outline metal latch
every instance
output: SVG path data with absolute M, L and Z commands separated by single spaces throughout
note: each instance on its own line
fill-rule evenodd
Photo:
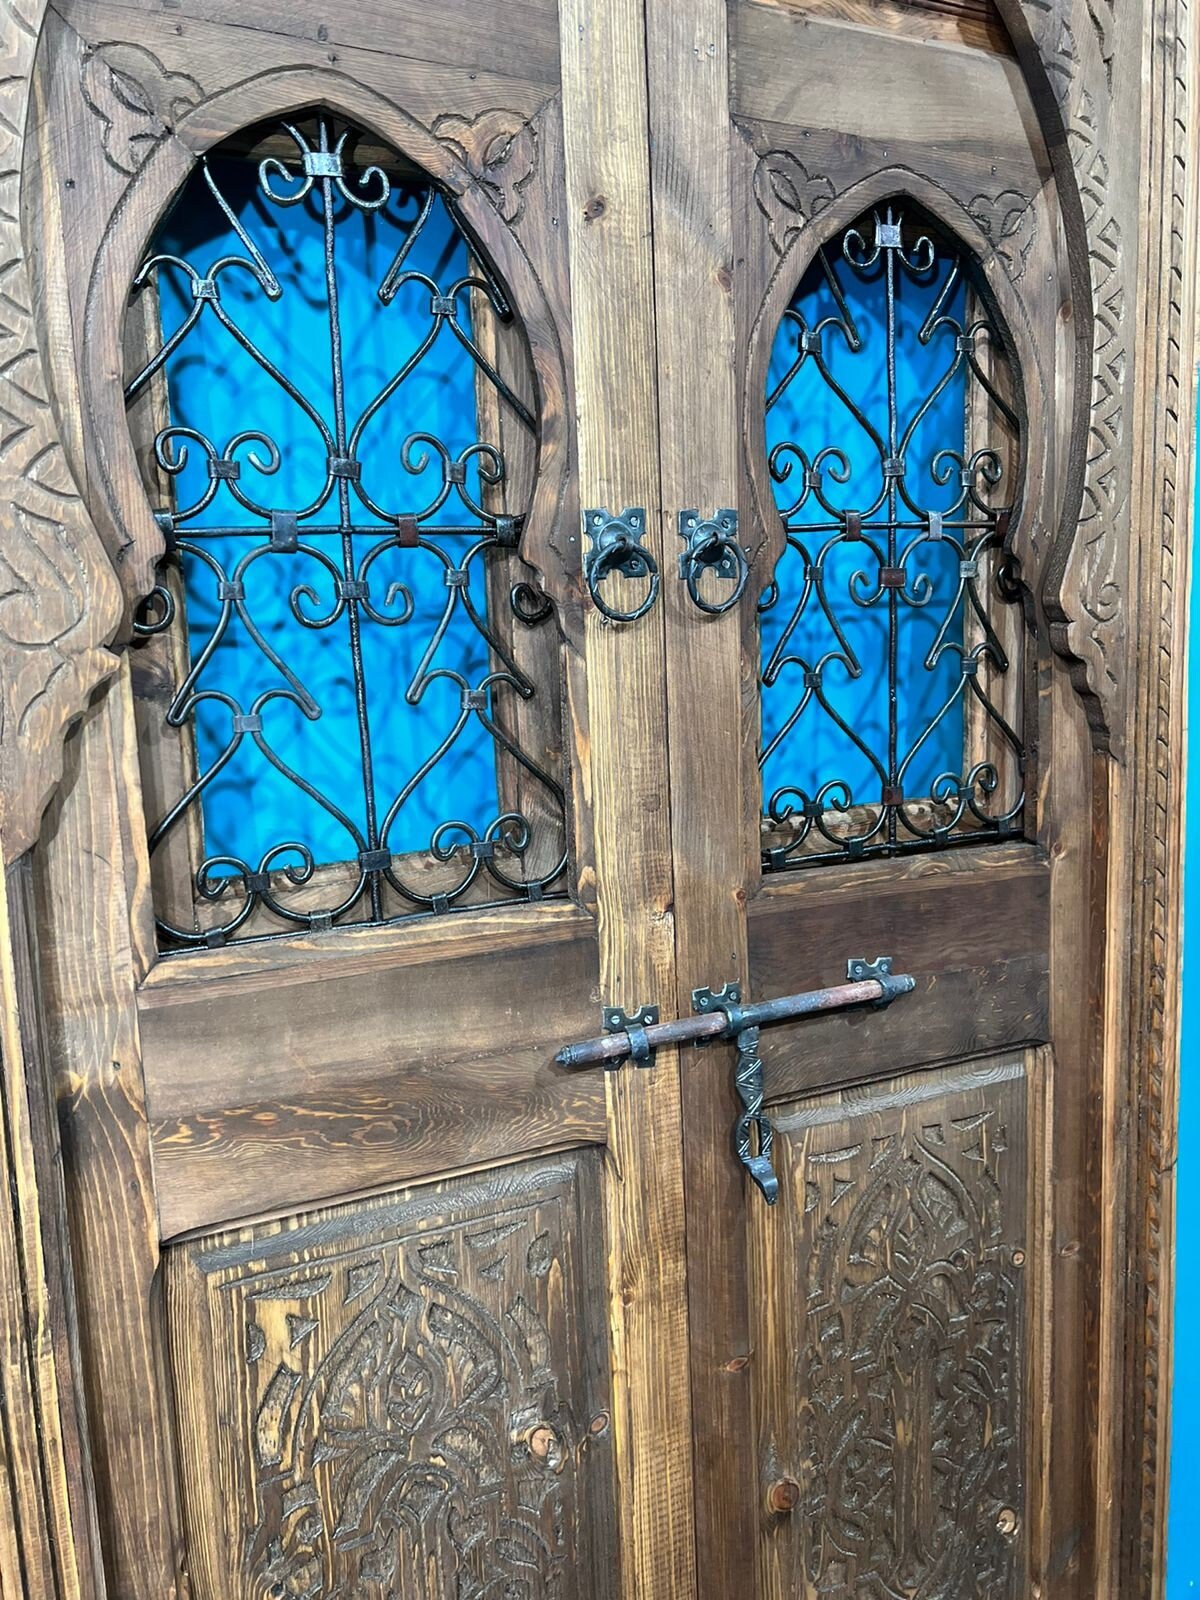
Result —
M 643 1007 L 631 1017 L 615 1007 L 604 1008 L 606 1034 L 562 1048 L 554 1059 L 567 1068 L 601 1065 L 610 1070 L 630 1059 L 645 1067 L 658 1046 L 728 1039 L 736 1044 L 735 1083 L 742 1107 L 734 1129 L 735 1154 L 770 1205 L 778 1198 L 778 1180 L 772 1165 L 773 1130 L 763 1110 L 764 1086 L 759 1044 L 760 1027 L 815 1014 L 861 1006 L 885 1007 L 915 988 L 915 978 L 892 973 L 892 957 L 879 957 L 872 961 L 852 957 L 847 964 L 847 983 L 743 1006 L 739 984 L 727 984 L 719 991 L 698 987 L 693 993 L 694 1016 L 660 1023 L 657 1007 Z

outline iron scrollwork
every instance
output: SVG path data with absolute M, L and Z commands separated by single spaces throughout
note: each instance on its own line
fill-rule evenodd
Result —
M 696 508 L 679 512 L 679 536 L 685 545 L 679 556 L 679 576 L 685 581 L 690 599 L 697 608 L 709 615 L 721 615 L 735 607 L 744 593 L 749 577 L 749 560 L 738 538 L 738 514 L 733 508 L 718 509 L 711 518 L 702 518 Z M 733 584 L 733 589 L 716 601 L 708 600 L 700 593 L 700 585 L 706 571 Z
M 967 293 L 972 280 L 961 250 L 925 223 L 887 204 L 822 249 L 781 321 L 766 402 L 769 469 L 787 540 L 775 579 L 760 599 L 764 736 L 759 765 L 772 774 L 764 789 L 765 870 L 1018 834 L 1024 821 L 1026 751 L 1021 729 L 1021 679 L 1006 688 L 1014 629 L 997 625 L 1004 606 L 1022 598 L 1009 543 L 1010 502 L 1000 492 L 1007 470 L 1004 450 L 974 437 L 984 425 L 999 430 L 1010 449 L 1020 434 L 1017 408 L 1002 380 L 1006 360 L 1003 340 L 982 300 Z M 944 413 L 962 395 L 956 429 Z
M 517 740 L 514 706 L 533 697 L 537 687 L 518 662 L 512 626 L 536 627 L 551 615 L 550 601 L 527 580 L 510 584 L 508 623 L 496 614 L 497 574 L 509 572 L 524 517 L 496 510 L 508 469 L 502 451 L 483 439 L 456 450 L 428 428 L 409 432 L 400 449 L 399 471 L 375 473 L 363 440 L 438 342 L 453 342 L 470 391 L 487 389 L 523 429 L 536 433 L 535 414 L 481 349 L 472 322 L 472 296 L 500 323 L 514 316 L 503 289 L 476 249 L 466 269 L 444 284 L 410 260 L 439 199 L 457 226 L 452 206 L 429 181 L 352 164 L 353 135 L 322 119 L 284 124 L 257 170 L 258 211 L 305 207 L 324 228 L 323 280 L 301 290 L 327 320 L 331 403 L 314 397 L 242 327 L 225 291 L 230 274 L 247 275 L 269 301 L 285 295 L 280 277 L 204 161 L 202 184 L 241 246 L 202 270 L 174 253 L 152 253 L 135 278 L 133 293 L 180 274 L 190 288 L 190 310 L 126 387 L 130 403 L 161 373 L 202 319 L 215 319 L 288 403 L 306 448 L 318 438 L 324 462 L 303 505 L 271 505 L 264 493 L 295 440 L 244 424 L 223 444 L 173 420 L 157 432 L 153 454 L 162 480 L 178 492 L 190 454 L 203 456 L 206 472 L 200 495 L 157 511 L 170 563 L 184 564 L 184 589 L 208 583 L 219 607 L 211 634 L 194 654 L 166 712 L 169 727 L 195 726 L 197 714 L 228 716 L 225 746 L 153 828 L 152 852 L 199 810 L 201 797 L 246 742 L 345 838 L 345 850 L 324 859 L 349 861 L 354 870 L 298 897 L 322 864 L 308 843 L 287 835 L 249 860 L 233 850 L 207 854 L 193 873 L 196 896 L 211 925 L 159 921 L 168 945 L 215 944 L 261 931 L 260 910 L 270 914 L 266 932 L 319 930 L 344 920 L 379 922 L 511 898 L 534 900 L 563 890 L 567 860 L 563 787 Z M 425 295 L 425 329 L 365 408 L 354 416 L 346 394 L 350 359 L 339 303 L 338 238 L 349 217 L 382 211 L 396 189 L 405 215 L 403 240 L 375 290 L 380 314 L 403 294 L 408 316 Z M 413 568 L 430 563 L 445 589 L 403 700 L 416 709 L 432 686 L 458 699 L 422 760 L 414 738 L 413 769 L 398 790 L 379 793 L 375 723 L 381 699 L 394 700 L 392 684 L 368 683 L 362 646 L 367 631 L 411 627 L 415 614 Z M 314 723 L 324 708 L 287 655 L 287 628 L 325 637 L 352 686 L 356 747 L 341 784 L 320 783 L 283 758 L 272 739 L 272 718 L 282 709 Z M 434 828 L 419 872 L 390 843 L 402 810 L 455 746 L 473 735 L 513 775 L 490 822 L 449 816 Z M 257 646 L 265 682 L 245 703 L 205 681 L 214 656 L 226 640 Z M 283 634 L 257 614 L 250 592 L 262 569 L 284 583 Z M 144 604 L 138 628 L 143 637 L 161 633 L 177 620 L 173 588 L 165 581 Z M 397 496 L 397 479 L 416 488 L 424 473 L 430 488 Z M 466 637 L 469 659 L 459 666 L 452 651 Z
M 658 597 L 661 579 L 657 562 L 652 552 L 643 543 L 647 528 L 645 508 L 626 508 L 617 516 L 602 508 L 587 509 L 582 512 L 583 530 L 589 542 L 583 561 L 584 577 L 593 602 L 606 620 L 625 623 L 637 620 L 648 613 Z M 615 573 L 627 579 L 646 579 L 649 583 L 644 597 L 629 610 L 609 605 L 602 592 L 605 581 Z

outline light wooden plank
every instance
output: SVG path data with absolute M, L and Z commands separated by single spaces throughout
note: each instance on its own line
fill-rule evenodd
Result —
M 646 72 L 640 0 L 565 0 L 561 15 L 568 228 L 578 421 L 580 496 L 583 507 L 646 507 L 651 545 L 664 566 L 660 537 Z M 607 1075 L 610 1161 L 605 1184 L 609 1252 L 620 1529 L 625 1600 L 696 1593 L 679 1066 L 677 1054 L 663 1051 L 652 1072 L 629 1068 Z M 598 898 L 601 988 L 605 1001 L 631 1008 L 650 1002 L 671 1005 L 675 990 L 670 814 L 664 746 L 665 647 L 661 604 L 635 625 L 609 625 L 588 605 L 586 621 L 587 725 Z

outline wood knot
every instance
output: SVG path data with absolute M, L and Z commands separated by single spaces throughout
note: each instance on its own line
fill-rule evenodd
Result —
M 590 222 L 600 219 L 605 213 L 607 209 L 607 201 L 603 195 L 598 195 L 591 198 L 585 205 L 583 209 L 584 220 Z
M 798 1482 L 790 1477 L 784 1477 L 771 1484 L 767 1494 L 768 1509 L 775 1515 L 788 1515 L 799 1505 L 801 1491 Z

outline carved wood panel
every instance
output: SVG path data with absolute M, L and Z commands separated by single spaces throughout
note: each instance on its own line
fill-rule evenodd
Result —
M 1027 1363 L 1026 1066 L 1018 1057 L 917 1075 L 793 1104 L 776 1116 L 776 1164 L 786 1191 L 776 1212 L 752 1211 L 751 1300 L 761 1318 L 752 1343 L 761 1356 L 755 1387 L 760 1408 L 759 1463 L 767 1512 L 762 1522 L 763 1596 L 917 1597 L 921 1600 L 999 1600 L 1024 1594 L 1026 1535 Z
M 595 1247 L 598 1161 L 577 1156 L 401 1193 L 189 1242 L 168 1254 L 169 1317 L 184 1459 L 185 1493 L 197 1599 L 348 1600 L 601 1600 L 612 1593 L 610 1443 L 601 1259 Z

